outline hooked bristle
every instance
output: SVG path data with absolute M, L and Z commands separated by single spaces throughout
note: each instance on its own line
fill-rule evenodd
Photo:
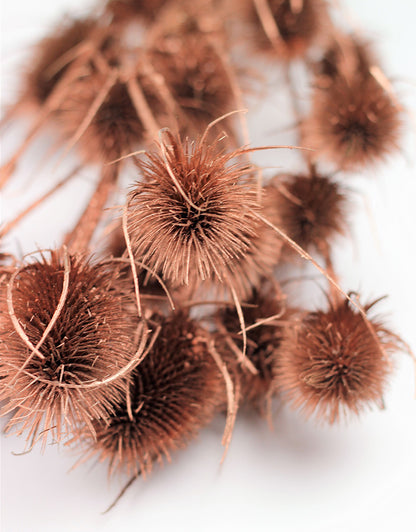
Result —
M 137 319 L 131 311 L 130 296 L 126 296 L 119 288 L 113 273 L 104 265 L 90 264 L 81 257 L 66 256 L 60 251 L 52 251 L 49 258 L 45 257 L 16 271 L 9 284 L 8 293 L 3 289 L 0 311 L 1 330 L 0 334 L 1 360 L 0 374 L 4 377 L 0 398 L 8 401 L 2 414 L 15 410 L 8 427 L 21 424 L 20 433 L 28 429 L 30 438 L 44 430 L 44 442 L 51 430 L 58 440 L 66 431 L 70 431 L 81 422 L 91 428 L 91 420 L 108 416 L 124 389 L 120 379 L 115 379 L 104 386 L 96 384 L 117 374 L 133 359 L 135 351 L 134 335 L 137 329 Z M 53 325 L 48 334 L 43 337 L 52 319 Z M 62 304 L 65 283 L 66 296 Z M 17 323 L 12 320 L 13 315 Z
M 119 471 L 144 475 L 151 472 L 154 461 L 162 461 L 165 456 L 169 459 L 170 452 L 185 446 L 189 440 L 196 436 L 197 432 L 211 420 L 215 412 L 219 396 L 224 385 L 219 370 L 208 350 L 208 333 L 194 321 L 181 312 L 177 312 L 166 318 L 154 314 L 149 322 L 154 322 L 154 330 L 157 336 L 152 348 L 143 361 L 133 372 L 130 384 L 126 383 L 123 398 L 114 405 L 114 413 L 106 423 L 98 421 L 94 423 L 96 439 L 92 440 L 88 433 L 82 442 L 88 445 L 90 451 L 89 455 L 99 455 L 100 461 L 108 461 L 110 472 Z
M 372 320 L 367 323 L 359 312 L 351 307 L 350 302 L 346 300 L 340 304 L 332 305 L 328 311 L 316 311 L 305 315 L 288 329 L 286 337 L 282 343 L 276 369 L 276 383 L 286 399 L 294 408 L 299 408 L 308 416 L 315 414 L 317 419 L 333 423 L 337 421 L 349 412 L 357 415 L 364 409 L 374 404 L 383 407 L 383 396 L 392 367 L 392 363 L 389 355 L 398 348 L 399 341 L 380 321 Z M 374 303 L 365 307 L 366 312 Z
M 197 286 L 203 281 L 216 279 L 242 292 L 247 292 L 247 279 L 255 273 L 259 275 L 268 268 L 270 258 L 261 256 L 254 241 L 260 232 L 260 225 L 256 214 L 259 209 L 255 186 L 246 179 L 252 170 L 249 164 L 236 161 L 241 152 L 226 153 L 219 151 L 218 143 L 209 145 L 205 142 L 180 141 L 167 131 L 167 141 L 160 146 L 160 153 L 147 153 L 147 160 L 138 162 L 138 166 L 143 176 L 143 181 L 137 183 L 129 197 L 128 224 L 135 256 L 156 271 L 161 271 L 163 278 L 176 286 L 186 285 Z M 247 272 L 240 271 L 243 263 L 249 264 L 253 271 Z

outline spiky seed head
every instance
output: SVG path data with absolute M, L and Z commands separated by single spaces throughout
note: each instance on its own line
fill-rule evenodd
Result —
M 188 441 L 196 435 L 199 430 L 211 420 L 216 410 L 218 399 L 224 385 L 219 371 L 208 351 L 208 333 L 182 312 L 177 312 L 165 318 L 159 315 L 153 315 L 154 328 L 160 327 L 159 333 L 151 350 L 141 364 L 134 370 L 130 384 L 126 383 L 124 397 L 114 405 L 114 413 L 107 423 L 95 421 L 96 440 L 92 439 L 89 433 L 82 439 L 92 455 L 98 454 L 101 461 L 108 461 L 111 473 L 116 470 L 143 474 L 150 473 L 155 461 L 161 461 L 173 451 L 186 445 Z
M 66 19 L 56 28 L 52 34 L 41 40 L 37 46 L 24 80 L 23 98 L 31 101 L 38 105 L 42 105 L 51 93 L 70 65 L 73 61 L 64 61 L 59 65 L 60 60 L 64 58 L 65 54 L 71 51 L 78 45 L 88 38 L 96 23 L 92 18 L 85 19 Z
M 82 137 L 82 141 L 77 144 L 85 160 L 90 161 L 105 161 L 110 162 L 136 149 L 144 141 L 145 128 L 135 108 L 125 83 L 118 80 L 112 87 L 92 119 Z M 82 77 L 72 84 L 70 93 L 60 109 L 59 118 L 66 137 L 72 137 L 92 107 L 98 94 L 108 79 L 108 74 L 91 71 L 86 77 Z M 148 103 L 157 109 L 160 103 L 152 87 L 147 84 L 142 86 L 143 92 L 148 99 Z
M 318 85 L 321 86 L 330 83 L 337 78 L 341 77 L 348 81 L 351 81 L 358 76 L 367 77 L 369 73 L 371 66 L 377 63 L 370 45 L 353 35 L 344 35 L 338 32 L 335 38 L 328 46 L 323 57 L 317 64 L 315 70 Z
M 272 286 L 268 282 L 264 281 L 261 287 L 255 290 L 243 310 L 244 314 L 245 326 L 249 327 L 265 319 L 276 316 L 274 320 L 247 331 L 247 350 L 246 355 L 259 373 L 254 374 L 238 362 L 236 355 L 227 343 L 227 336 L 241 351 L 243 347 L 242 336 L 240 332 L 241 326 L 236 310 L 231 307 L 226 307 L 217 311 L 216 320 L 219 327 L 216 344 L 228 367 L 230 372 L 239 383 L 242 402 L 251 404 L 264 414 L 267 398 L 274 393 L 274 387 L 276 360 L 279 356 L 279 351 L 285 330 L 284 323 L 292 311 L 286 308 L 285 297 L 278 287 Z
M 398 348 L 398 340 L 379 320 L 371 320 L 372 332 L 360 313 L 346 301 L 332 307 L 327 311 L 310 312 L 290 328 L 282 343 L 276 369 L 276 384 L 293 408 L 299 408 L 308 416 L 315 414 L 317 419 L 333 423 L 348 413 L 358 414 L 364 409 L 374 404 L 382 407 L 382 399 L 392 367 L 389 355 Z
M 236 107 L 233 100 L 233 91 L 228 76 L 218 52 L 203 35 L 194 31 L 186 33 L 165 35 L 156 41 L 148 53 L 150 61 L 157 72 L 162 75 L 169 91 L 183 113 L 180 126 L 182 135 L 191 135 L 200 134 L 210 122 L 232 110 Z M 225 128 L 225 122 L 221 122 L 220 127 Z
M 305 54 L 311 46 L 323 39 L 330 23 L 325 2 L 321 0 L 304 0 L 297 2 L 293 2 L 293 0 L 268 0 L 267 3 L 278 30 L 280 39 L 275 42 L 275 46 L 278 46 L 279 59 L 290 60 Z M 254 1 L 250 0 L 249 5 L 250 19 L 257 29 L 256 33 L 256 37 L 259 48 L 266 51 L 272 48 L 271 43 L 262 26 Z M 273 47 L 274 52 L 278 51 Z
M 312 97 L 312 109 L 310 115 L 301 126 L 303 145 L 313 148 L 317 157 L 321 157 L 333 163 L 337 169 L 353 170 L 382 161 L 392 152 L 397 149 L 400 137 L 401 121 L 400 117 L 401 107 L 394 95 L 383 81 L 373 75 L 376 64 L 367 45 L 348 36 L 339 40 L 328 52 L 314 82 L 315 87 Z
M 387 155 L 397 149 L 400 135 L 400 125 L 399 110 L 392 98 L 372 76 L 350 85 L 339 78 L 327 89 L 316 89 L 313 99 L 312 114 L 303 126 L 303 141 L 305 145 L 316 150 L 317 155 L 335 164 L 338 169 L 352 170 L 384 160 Z
M 4 288 L 0 304 L 0 343 L 1 359 L 0 374 L 4 377 L 0 397 L 8 401 L 2 413 L 16 410 L 8 426 L 21 425 L 20 433 L 27 430 L 30 438 L 45 430 L 45 441 L 50 431 L 58 439 L 66 432 L 71 430 L 81 422 L 91 428 L 91 420 L 95 418 L 106 418 L 112 410 L 112 405 L 124 392 L 124 385 L 117 379 L 104 386 L 90 388 L 86 385 L 109 378 L 119 373 L 131 360 L 135 352 L 134 336 L 137 328 L 129 297 L 119 288 L 112 272 L 104 265 L 92 264 L 80 257 L 71 256 L 67 295 L 63 306 L 52 328 L 39 349 L 42 357 L 33 353 L 19 334 L 12 321 Z M 44 256 L 39 260 L 23 267 L 17 274 L 11 287 L 12 305 L 15 316 L 29 342 L 34 346 L 38 344 L 56 311 L 63 291 L 65 267 L 63 253 L 59 251 L 52 251 L 49 257 Z
M 277 225 L 293 240 L 306 250 L 316 250 L 322 253 L 327 252 L 327 247 L 337 234 L 342 234 L 344 231 L 346 215 L 346 197 L 341 188 L 336 182 L 327 177 L 314 174 L 310 175 L 277 175 L 266 188 L 268 197 L 272 199 L 275 216 L 278 220 Z M 285 256 L 293 258 L 293 252 L 290 247 L 284 246 Z
M 145 160 L 137 163 L 144 179 L 136 184 L 129 197 L 129 229 L 135 256 L 150 266 L 153 271 L 161 271 L 163 278 L 174 286 L 197 285 L 202 281 L 214 279 L 228 285 L 232 283 L 235 289 L 244 293 L 248 291 L 247 280 L 253 273 L 241 272 L 241 264 L 247 259 L 253 271 L 258 275 L 268 268 L 269 258 L 261 255 L 256 247 L 255 239 L 260 234 L 261 228 L 256 214 L 259 210 L 255 186 L 250 179 L 251 167 L 237 158 L 242 152 L 225 153 L 219 150 L 218 144 L 210 144 L 188 140 L 184 142 L 167 132 L 167 140 L 161 144 L 159 152 L 149 152 Z

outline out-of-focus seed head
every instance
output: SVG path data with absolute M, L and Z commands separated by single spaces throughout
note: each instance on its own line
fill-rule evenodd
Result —
M 273 199 L 273 206 L 278 225 L 289 237 L 307 251 L 318 251 L 325 254 L 328 250 L 329 245 L 337 234 L 343 234 L 346 216 L 346 197 L 337 183 L 326 177 L 314 174 L 312 175 L 277 175 L 267 187 L 267 195 Z M 293 259 L 294 253 L 291 248 L 285 246 L 283 255 Z
M 112 161 L 123 155 L 128 154 L 142 144 L 145 138 L 146 130 L 137 112 L 125 83 L 118 79 L 110 89 L 103 102 L 93 116 L 79 143 L 79 149 L 87 161 Z M 67 137 L 72 137 L 86 116 L 90 111 L 99 92 L 108 80 L 108 73 L 91 72 L 87 77 L 82 77 L 72 84 L 71 91 L 60 109 L 60 120 Z M 142 85 L 142 90 L 150 105 L 157 111 L 161 104 L 149 80 L 137 78 Z
M 333 163 L 337 169 L 354 170 L 384 160 L 386 156 L 397 149 L 400 137 L 401 122 L 400 118 L 401 108 L 387 81 L 375 63 L 368 48 L 358 41 L 346 37 L 335 44 L 326 55 L 314 83 L 315 87 L 312 97 L 312 109 L 310 115 L 302 125 L 303 144 L 314 149 L 316 158 L 323 158 Z
M 71 53 L 76 47 L 86 40 L 96 24 L 93 19 L 72 19 L 63 21 L 59 27 L 50 35 L 41 40 L 37 46 L 32 61 L 25 77 L 24 83 L 23 98 L 31 100 L 37 105 L 41 105 L 44 103 L 72 62 L 69 57 L 65 61 L 65 54 Z
M 228 76 L 218 52 L 206 38 L 198 32 L 194 32 L 169 34 L 159 38 L 148 52 L 150 61 L 157 72 L 162 76 L 171 95 L 182 113 L 180 128 L 181 133 L 187 135 L 201 134 L 210 122 L 236 108 L 233 98 L 233 91 Z M 220 125 L 224 129 L 224 122 Z
M 260 49 L 266 51 L 272 51 L 277 52 L 279 58 L 285 60 L 291 60 L 305 55 L 310 47 L 325 38 L 330 22 L 325 1 L 319 0 L 268 0 L 258 3 L 253 0 L 249 0 L 248 9 L 249 19 L 256 30 L 255 38 Z M 269 28 L 268 32 L 265 27 Z

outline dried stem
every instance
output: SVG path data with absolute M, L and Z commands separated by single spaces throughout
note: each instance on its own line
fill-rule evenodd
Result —
M 64 242 L 68 247 L 72 253 L 80 252 L 84 251 L 88 247 L 102 214 L 102 212 L 109 197 L 116 185 L 119 173 L 119 164 L 103 166 L 101 175 L 97 186 L 86 208 L 74 228 L 65 238 Z

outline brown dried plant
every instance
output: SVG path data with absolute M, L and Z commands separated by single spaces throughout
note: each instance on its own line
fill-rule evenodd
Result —
M 233 89 L 229 79 L 229 75 L 224 66 L 224 60 L 202 32 L 194 30 L 186 33 L 169 33 L 159 38 L 153 43 L 148 51 L 148 57 L 155 70 L 162 78 L 173 100 L 179 108 L 180 116 L 180 134 L 185 135 L 200 135 L 211 122 L 220 116 L 224 115 L 235 108 Z
M 130 381 L 126 381 L 123 398 L 114 403 L 114 413 L 107 422 L 95 421 L 94 426 L 96 438 L 92 438 L 89 431 L 81 435 L 81 443 L 87 446 L 87 457 L 98 454 L 100 461 L 108 461 L 110 472 L 123 471 L 136 476 L 149 474 L 155 461 L 162 462 L 164 457 L 169 458 L 171 452 L 185 446 L 214 415 L 223 384 L 220 372 L 208 349 L 209 334 L 198 324 L 182 312 L 176 312 L 167 317 L 155 314 L 148 322 L 154 324 L 155 340 L 148 354 L 141 364 L 134 369 Z
M 273 205 L 275 218 L 278 220 L 277 225 L 294 241 L 307 251 L 317 251 L 327 257 L 331 243 L 336 235 L 344 233 L 346 220 L 347 201 L 345 193 L 339 185 L 328 177 L 322 176 L 313 171 L 310 175 L 287 175 L 283 174 L 275 176 L 266 187 L 266 193 Z M 294 259 L 294 251 L 286 244 L 283 251 L 283 257 Z
M 17 112 L 26 108 L 35 106 L 36 112 L 28 133 L 15 152 L 0 169 L 0 187 L 4 186 L 11 177 L 20 158 L 39 131 L 47 123 L 53 123 L 54 119 L 62 104 L 71 92 L 73 82 L 80 78 L 85 77 L 87 72 L 96 67 L 96 59 L 113 47 L 116 39 L 111 33 L 108 26 L 103 25 L 96 19 L 90 18 L 65 21 L 49 36 L 40 42 L 36 48 L 36 53 L 24 79 L 22 93 L 16 104 L 9 111 L 2 122 L 11 121 Z
M 81 78 L 72 84 L 71 93 L 60 108 L 59 119 L 65 133 L 65 137 L 70 139 L 79 136 L 78 149 L 86 162 L 100 162 L 109 163 L 136 149 L 143 143 L 147 130 L 139 116 L 125 83 L 114 72 L 113 82 L 109 72 L 93 72 L 85 78 Z M 91 113 L 97 96 L 102 88 L 107 82 L 108 92 L 103 97 L 100 106 Z M 85 118 L 90 112 L 91 118 L 81 133 L 77 133 Z M 161 106 L 151 91 L 152 104 Z
M 246 356 L 252 365 L 251 371 L 246 364 L 242 364 L 235 355 L 236 348 L 241 351 L 243 346 L 240 321 L 235 309 L 228 307 L 218 310 L 216 314 L 216 322 L 218 330 L 216 341 L 217 348 L 226 362 L 230 372 L 239 383 L 241 394 L 241 401 L 252 405 L 264 415 L 269 413 L 269 402 L 275 390 L 274 383 L 277 360 L 287 321 L 292 311 L 287 308 L 285 297 L 278 286 L 264 280 L 259 288 L 254 290 L 252 295 L 245 304 L 244 311 L 244 316 L 247 335 L 247 347 Z
M 58 27 L 54 29 L 53 33 L 41 40 L 35 48 L 30 66 L 25 76 L 22 99 L 22 103 L 29 101 L 34 103 L 40 106 L 44 104 L 77 56 L 76 52 L 78 47 L 87 40 L 89 36 L 96 27 L 97 23 L 93 18 L 87 18 L 85 19 L 65 19 Z
M 291 60 L 305 55 L 311 46 L 324 40 L 331 28 L 330 21 L 327 11 L 326 1 L 321 0 L 246 0 L 247 17 L 255 31 L 253 38 L 261 51 L 273 51 L 280 60 Z
M 269 258 L 260 254 L 255 239 L 260 235 L 260 223 L 254 213 L 260 210 L 255 186 L 250 179 L 251 165 L 238 159 L 245 150 L 226 153 L 220 149 L 219 143 L 208 145 L 203 137 L 200 141 L 181 140 L 167 131 L 158 151 L 147 153 L 146 159 L 137 163 L 144 180 L 137 183 L 129 196 L 128 205 L 129 230 L 135 255 L 156 271 L 161 271 L 164 279 L 176 286 L 186 285 L 197 286 L 203 281 L 215 279 L 243 294 L 251 290 L 247 280 L 254 275 L 258 277 L 270 269 Z M 250 265 L 251 271 L 241 271 L 240 266 L 245 261 Z
M 333 162 L 338 169 L 355 170 L 382 160 L 389 154 L 398 148 L 401 122 L 400 115 L 402 109 L 396 98 L 388 80 L 374 61 L 368 47 L 351 37 L 338 40 L 327 53 L 318 70 L 318 74 L 314 82 L 315 87 L 312 97 L 312 112 L 302 125 L 303 144 L 315 150 L 314 156 Z
M 0 306 L 0 339 L 1 361 L 0 373 L 3 378 L 0 399 L 8 401 L 1 414 L 15 411 L 7 427 L 19 426 L 18 434 L 28 430 L 28 440 L 42 434 L 45 442 L 50 431 L 58 440 L 81 422 L 93 431 L 92 419 L 105 419 L 113 410 L 113 404 L 121 398 L 124 392 L 127 371 L 136 363 L 144 347 L 147 331 L 143 324 L 137 321 L 130 295 L 118 286 L 115 274 L 105 265 L 88 263 L 83 257 L 70 256 L 64 251 L 50 251 L 50 257 L 42 255 L 41 259 L 16 270 L 10 278 L 7 289 L 3 285 Z M 136 335 L 139 346 L 136 355 Z
M 383 394 L 386 389 L 387 381 L 392 369 L 391 353 L 398 349 L 400 342 L 396 336 L 388 330 L 379 319 L 366 320 L 351 306 L 349 301 L 345 300 L 331 305 L 327 311 L 317 311 L 306 314 L 289 328 L 281 346 L 276 368 L 276 384 L 288 402 L 295 408 L 300 408 L 305 415 L 310 416 L 315 413 L 317 419 L 333 423 L 337 421 L 348 413 L 358 414 L 364 409 L 372 405 L 383 406 Z M 366 313 L 377 302 L 364 306 Z

